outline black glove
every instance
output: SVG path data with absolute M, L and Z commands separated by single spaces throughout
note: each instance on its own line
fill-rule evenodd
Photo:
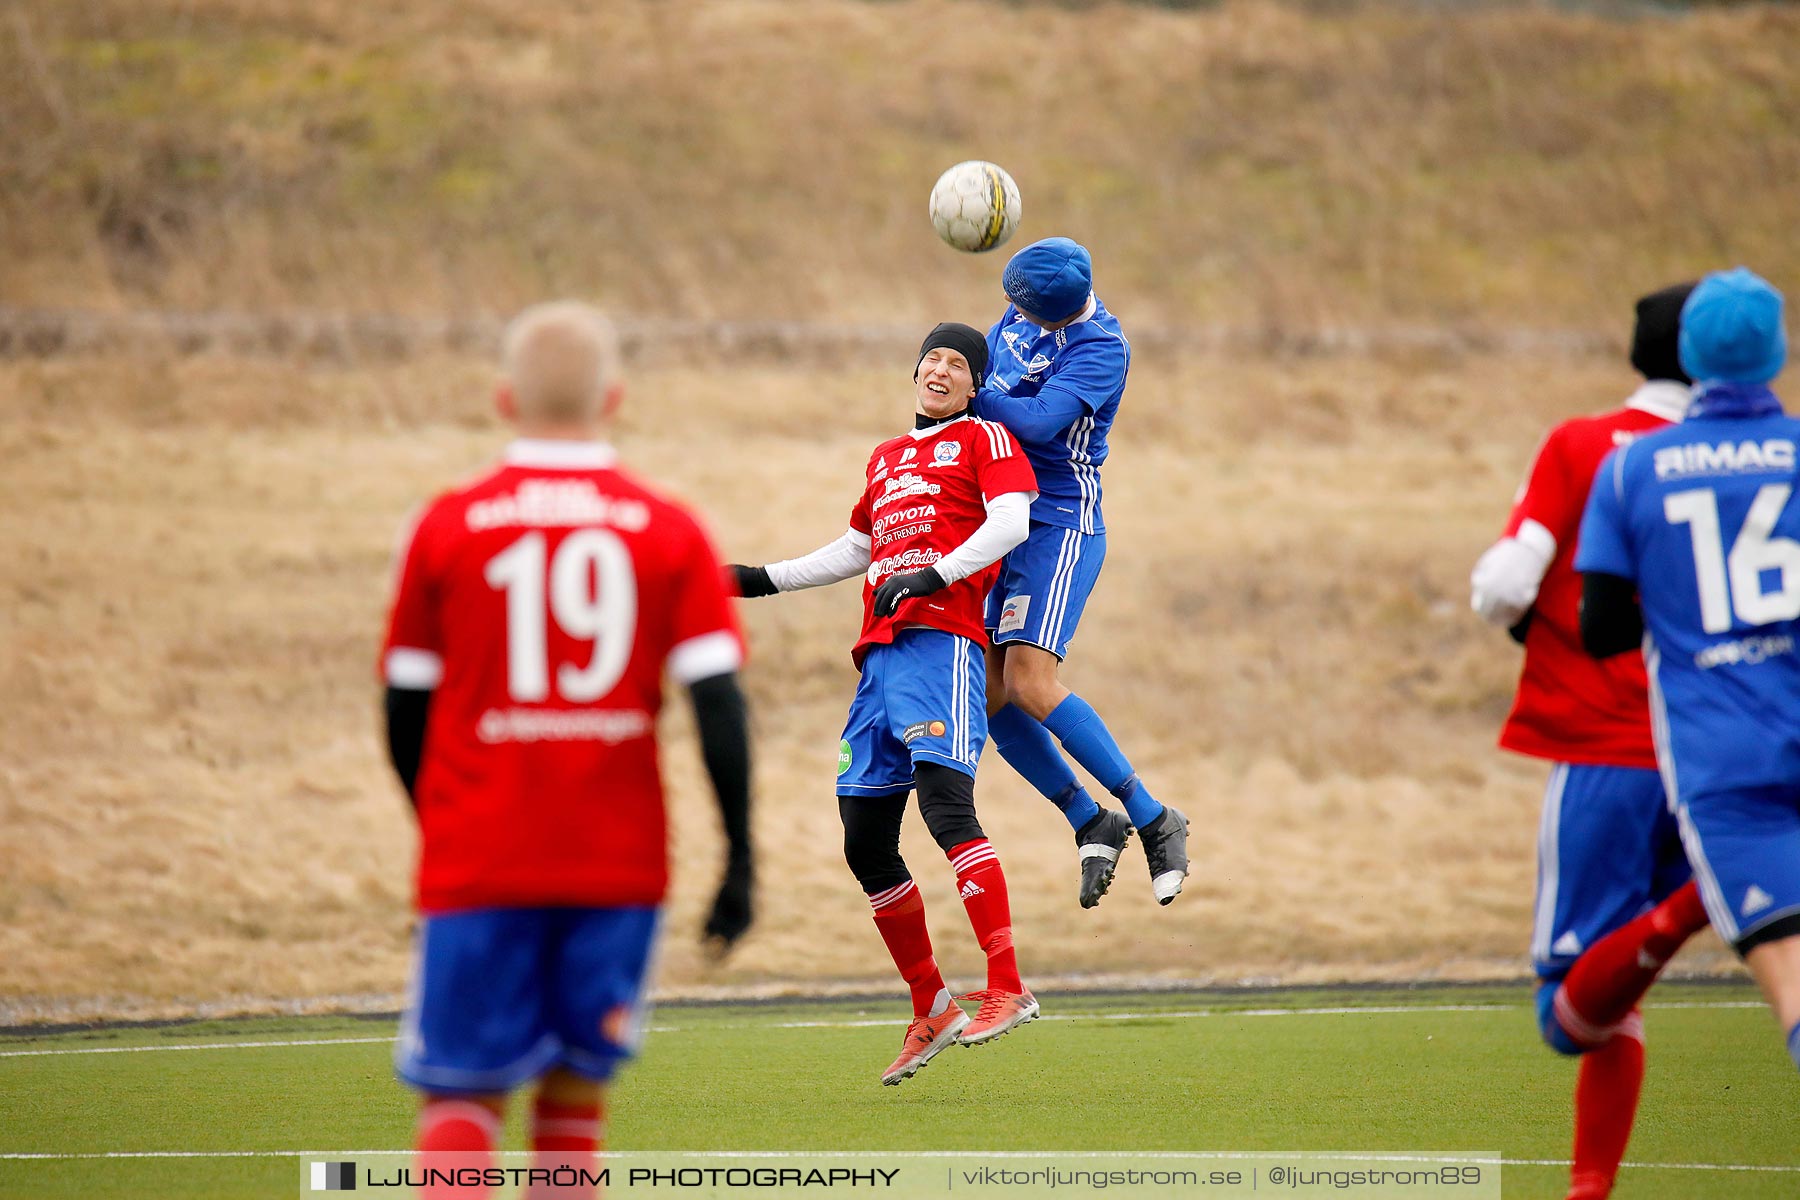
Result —
M 875 617 L 885 618 L 893 615 L 902 601 L 909 598 L 931 594 L 947 586 L 946 582 L 934 566 L 922 570 L 897 574 L 880 585 L 874 593 L 873 606 Z
M 753 598 L 775 594 L 778 590 L 772 581 L 766 568 L 762 566 L 747 566 L 739 564 L 731 564 L 725 568 L 730 582 L 740 597 Z
M 705 944 L 715 958 L 722 957 L 750 926 L 753 920 L 753 869 L 747 853 L 741 855 L 734 853 L 729 861 L 710 914 L 703 928 Z

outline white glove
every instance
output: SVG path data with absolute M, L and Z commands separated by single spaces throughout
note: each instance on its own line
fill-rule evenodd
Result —
M 1540 523 L 1529 520 L 1523 523 L 1517 535 L 1500 539 L 1479 558 L 1471 574 L 1471 608 L 1486 621 L 1503 628 L 1510 628 L 1518 623 L 1534 604 L 1543 578 L 1556 553 L 1555 537 Z

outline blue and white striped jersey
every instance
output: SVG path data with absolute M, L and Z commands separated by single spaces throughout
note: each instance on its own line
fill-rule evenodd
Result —
M 1047 333 L 1010 305 L 988 334 L 989 373 L 973 404 L 978 417 L 1004 424 L 1014 433 L 1036 473 L 1039 493 L 1031 512 L 1032 521 L 1090 533 L 1103 533 L 1100 469 L 1108 454 L 1107 438 L 1125 388 L 1131 352 L 1117 321 L 1096 298 L 1091 298 L 1082 315 L 1062 329 Z

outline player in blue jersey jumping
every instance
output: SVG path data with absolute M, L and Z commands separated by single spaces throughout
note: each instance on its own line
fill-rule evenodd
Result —
M 1659 766 L 1712 926 L 1746 959 L 1785 1032 L 1789 1052 L 1800 1068 L 1800 583 L 1800 502 L 1795 501 L 1800 420 L 1786 415 L 1769 385 L 1786 361 L 1782 294 L 1747 269 L 1708 275 L 1682 307 L 1680 362 L 1698 386 L 1685 420 L 1611 452 L 1596 474 L 1581 527 L 1576 567 L 1584 576 L 1582 639 L 1589 652 L 1602 657 L 1642 646 L 1646 661 Z
M 1155 896 L 1165 906 L 1179 893 L 1188 870 L 1186 817 L 1154 800 L 1094 709 L 1060 683 L 1057 672 L 1103 564 L 1107 539 L 1101 511 L 1100 468 L 1108 455 L 1107 439 L 1125 388 L 1131 352 L 1116 320 L 1092 292 L 1091 259 L 1085 248 L 1066 237 L 1041 240 L 1015 254 L 1004 271 L 1003 286 L 1010 304 L 988 335 L 989 374 L 974 403 L 976 415 L 1011 429 L 1036 472 L 1039 490 L 1026 541 L 1007 555 L 999 582 L 989 594 L 986 623 L 991 639 L 987 667 L 990 738 L 1004 759 L 1062 812 L 1075 830 L 1081 865 L 1080 903 L 1091 909 L 1105 893 L 1134 827 L 1141 832 Z M 1058 744 L 1122 803 L 1125 813 L 1099 807 L 1058 751 Z

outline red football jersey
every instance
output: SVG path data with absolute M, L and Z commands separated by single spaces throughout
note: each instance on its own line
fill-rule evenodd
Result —
M 643 905 L 661 902 L 667 887 L 666 824 L 655 734 L 665 671 L 684 684 L 737 669 L 744 646 L 712 546 L 693 515 L 614 467 L 611 449 L 594 443 L 518 441 L 495 471 L 428 504 L 404 547 L 381 670 L 388 685 L 433 691 L 416 790 L 421 836 L 417 901 L 424 912 L 490 907 Z
M 852 656 L 859 666 L 870 645 L 892 643 L 897 629 L 910 625 L 927 625 L 985 643 L 984 611 L 986 596 L 999 574 L 998 562 L 933 594 L 903 600 L 893 617 L 877 618 L 873 611 L 873 590 L 892 575 L 930 567 L 965 542 L 986 520 L 985 502 L 1010 492 L 1036 492 L 1036 478 L 1030 464 L 1004 426 L 967 416 L 888 440 L 877 447 L 868 462 L 866 489 L 850 515 L 850 528 L 871 537 L 871 565 L 865 577 L 863 626 Z
M 1567 763 L 1653 768 L 1657 767 L 1650 727 L 1645 669 L 1640 654 L 1622 654 L 1598 661 L 1583 650 L 1579 628 L 1579 605 L 1583 584 L 1573 567 L 1580 524 L 1591 484 L 1600 462 L 1612 449 L 1680 418 L 1689 389 L 1674 383 L 1651 383 L 1640 389 L 1622 409 L 1568 421 L 1551 430 L 1514 505 L 1505 533 L 1515 537 L 1526 522 L 1537 522 L 1555 539 L 1556 551 L 1539 589 L 1525 643 L 1524 661 L 1516 699 L 1498 740 L 1502 748 Z

